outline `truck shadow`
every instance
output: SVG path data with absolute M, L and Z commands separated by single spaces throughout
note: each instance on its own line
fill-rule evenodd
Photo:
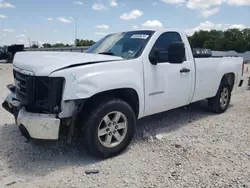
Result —
M 35 176 L 43 176 L 59 169 L 81 167 L 85 170 L 97 167 L 104 161 L 102 160 L 93 158 L 88 154 L 78 142 L 74 142 L 70 145 L 65 144 L 60 141 L 59 142 L 51 141 L 44 141 L 34 140 L 27 143 L 25 138 L 21 136 L 17 126 L 13 123 L 8 125 L 0 125 L 1 128 L 0 133 L 0 148 L 1 160 L 5 162 L 10 171 L 19 174 L 23 174 Z M 173 110 L 148 117 L 138 121 L 138 123 L 135 137 L 131 144 L 136 146 L 136 143 L 145 141 L 142 137 L 144 131 L 146 131 L 153 135 L 162 131 L 169 132 L 179 129 L 184 126 L 192 126 L 191 122 L 197 121 L 203 118 L 214 115 L 206 106 L 203 101 L 186 107 Z M 121 155 L 126 155 L 126 151 Z
M 192 123 L 196 123 L 195 122 L 207 117 L 211 116 L 215 116 L 218 115 L 214 113 L 208 106 L 206 101 L 204 100 L 205 101 L 200 101 L 189 105 L 184 107 L 179 108 L 164 112 L 158 114 L 143 118 L 137 122 L 137 126 L 135 143 L 143 138 L 143 132 L 147 131 L 151 136 L 155 136 L 157 134 L 163 134 L 175 131 L 182 128 L 184 126 L 192 126 Z M 230 103 L 229 108 L 230 108 L 234 105 Z
M 16 124 L 9 124 L 7 125 L 0 125 L 1 129 L 0 130 L 0 153 L 1 155 L 0 160 L 4 161 L 6 168 L 10 171 L 14 173 L 22 175 L 43 176 L 57 170 L 78 167 L 83 167 L 83 172 L 89 168 L 92 169 L 90 165 L 94 164 L 97 165 L 102 160 L 91 157 L 79 143 L 74 142 L 70 145 L 61 140 L 57 141 L 32 140 L 28 142 L 21 134 Z

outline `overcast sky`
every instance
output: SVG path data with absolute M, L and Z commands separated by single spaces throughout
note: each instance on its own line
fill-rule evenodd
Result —
M 83 39 L 91 39 L 97 41 L 105 35 L 110 33 L 128 30 L 151 28 L 170 27 L 179 28 L 185 30 L 187 34 L 191 34 L 195 31 L 202 29 L 206 30 L 215 29 L 219 29 L 224 30 L 230 28 L 241 28 L 250 27 L 250 0 L 6 0 L 4 1 L 0 0 L 0 45 L 7 45 L 15 43 L 24 43 L 27 47 L 29 37 L 31 41 L 55 43 L 59 42 L 72 44 L 75 37 L 75 19 L 78 18 L 78 38 Z

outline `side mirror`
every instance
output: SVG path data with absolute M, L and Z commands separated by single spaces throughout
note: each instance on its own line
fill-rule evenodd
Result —
M 158 50 L 156 50 L 152 51 L 149 55 L 149 59 L 151 63 L 151 64 L 156 65 L 157 65 L 158 61 L 159 63 L 159 58 L 160 54 Z
M 168 49 L 168 59 L 169 63 L 174 63 L 179 64 L 183 63 L 183 62 L 185 58 L 185 46 L 183 42 L 175 42 L 171 43 Z

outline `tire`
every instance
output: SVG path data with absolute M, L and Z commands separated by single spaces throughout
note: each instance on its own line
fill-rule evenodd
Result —
M 230 103 L 231 97 L 231 87 L 228 85 L 221 85 L 219 88 L 215 97 L 208 99 L 208 104 L 212 109 L 214 112 L 220 114 L 220 113 L 224 113 L 228 108 Z
M 84 144 L 88 151 L 90 151 L 95 157 L 102 158 L 108 158 L 119 154 L 127 148 L 131 141 L 134 135 L 135 129 L 136 120 L 135 115 L 130 105 L 124 101 L 119 99 L 105 99 L 98 103 L 94 104 L 92 108 L 88 112 L 89 115 L 85 116 L 85 120 L 82 120 L 83 124 L 82 128 Z M 118 129 L 118 123 L 120 128 L 126 125 L 126 128 L 122 129 Z M 120 119 L 116 121 L 114 117 L 118 117 L 120 114 Z M 117 122 L 117 128 L 114 124 L 114 122 Z M 117 136 L 118 132 L 121 137 Z M 102 131 L 106 128 L 106 132 Z M 116 138 L 120 138 L 119 142 Z M 109 145 L 109 141 L 111 144 Z M 111 141 L 110 140 L 112 136 Z

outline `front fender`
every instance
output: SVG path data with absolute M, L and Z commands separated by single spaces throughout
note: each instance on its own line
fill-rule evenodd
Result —
M 54 77 L 65 77 L 65 82 L 63 92 L 62 100 L 69 100 L 84 99 L 89 98 L 94 95 L 102 92 L 115 89 L 128 88 L 134 89 L 138 95 L 140 107 L 140 114 L 144 106 L 143 89 L 143 69 L 140 63 L 126 61 L 125 63 L 115 62 L 106 64 L 106 66 L 103 64 L 89 65 L 85 65 L 77 67 L 62 70 L 54 72 L 49 76 Z M 134 63 L 133 65 L 130 63 Z

